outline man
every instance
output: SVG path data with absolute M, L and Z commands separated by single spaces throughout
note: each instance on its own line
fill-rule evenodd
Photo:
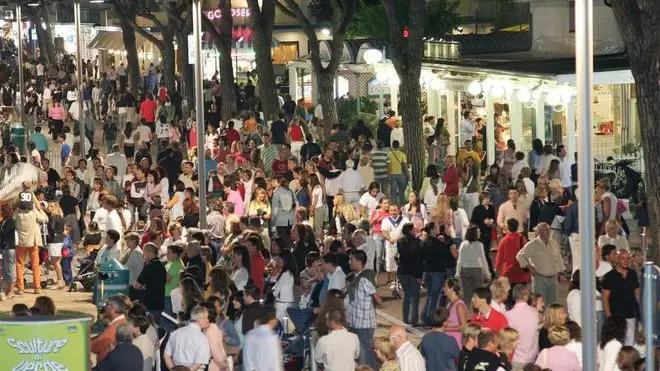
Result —
M 278 150 L 276 146 L 271 143 L 271 137 L 269 133 L 264 133 L 263 138 L 263 144 L 259 148 L 260 153 L 266 175 L 270 177 L 272 170 L 272 166 L 274 161 L 278 155 Z
M 91 340 L 90 348 L 92 353 L 96 354 L 98 363 L 105 359 L 112 349 L 112 347 L 116 340 L 117 330 L 120 325 L 128 323 L 125 317 L 126 309 L 125 303 L 122 297 L 118 295 L 113 295 L 106 300 L 102 316 L 108 323 L 108 324 L 104 331 L 98 336 Z
M 460 124 L 459 132 L 460 132 L 459 139 L 460 137 L 460 143 L 464 143 L 467 141 L 471 141 L 476 135 L 476 126 L 475 122 L 471 119 L 471 115 L 470 111 L 465 111 L 463 114 L 463 119 Z
M 524 152 L 519 151 L 515 153 L 515 160 L 516 160 L 512 166 L 511 171 L 511 181 L 514 185 L 517 180 L 523 168 L 527 166 L 524 160 L 525 155 Z
M 276 317 L 275 309 L 271 307 L 266 307 L 261 310 L 259 325 L 247 333 L 242 351 L 243 367 L 243 371 L 283 371 L 281 342 L 279 337 L 274 330 L 278 325 L 279 321 Z
M 569 158 L 568 158 L 566 149 L 564 145 L 557 145 L 557 154 L 560 160 L 560 179 L 562 187 L 570 194 L 573 194 L 572 190 L 571 169 L 571 164 Z
M 255 324 L 260 317 L 264 310 L 264 307 L 259 302 L 260 295 L 259 290 L 253 283 L 248 283 L 244 288 L 243 292 L 244 294 L 244 306 L 242 314 L 242 333 L 246 334 L 255 327 Z
M 372 182 L 369 186 L 368 191 L 363 194 L 360 198 L 359 203 L 359 209 L 361 218 L 369 220 L 372 213 L 379 205 L 381 199 L 386 196 L 381 193 L 377 182 Z
M 581 256 L 581 248 L 579 244 L 579 228 L 578 205 L 577 199 L 567 206 L 569 207 L 566 209 L 564 222 L 562 224 L 564 234 L 568 236 L 572 262 L 572 273 L 573 273 L 580 268 Z M 576 195 L 577 193 L 577 187 L 576 189 Z
M 601 248 L 601 256 L 598 262 L 596 272 L 595 272 L 597 279 L 602 280 L 606 274 L 613 270 L 614 265 L 618 262 L 617 254 L 618 256 L 617 247 L 614 245 L 609 244 L 605 245 Z
M 191 371 L 203 370 L 210 360 L 210 348 L 208 340 L 203 331 L 207 329 L 210 325 L 207 309 L 201 306 L 196 306 L 191 310 L 190 321 L 187 326 L 177 329 L 171 334 L 163 352 L 163 356 L 167 369 L 171 369 L 177 366 L 185 366 Z
M 270 135 L 272 135 L 272 141 L 274 145 L 280 146 L 286 143 L 286 136 L 288 129 L 288 125 L 285 121 L 285 117 L 283 112 L 278 113 L 278 119 L 273 121 L 270 126 L 270 131 L 271 131 Z
M 528 283 L 530 279 L 529 273 L 523 270 L 520 266 L 517 260 L 517 255 L 527 241 L 523 235 L 517 232 L 519 223 L 516 219 L 512 218 L 507 221 L 507 230 L 512 231 L 506 234 L 499 242 L 496 256 L 495 267 L 498 276 L 506 277 L 512 285 Z
M 442 182 L 446 185 L 443 193 L 448 197 L 458 197 L 459 193 L 459 182 L 460 180 L 457 169 L 454 156 L 450 155 L 445 157 L 445 161 L 446 169 L 442 177 Z
M 517 233 L 523 233 L 523 225 L 526 225 L 527 219 L 527 208 L 521 203 L 519 203 L 519 192 L 514 186 L 508 189 L 508 200 L 500 206 L 497 215 L 497 226 L 505 233 L 509 232 L 506 222 L 510 219 L 516 219 L 518 222 L 518 226 Z
M 400 145 L 398 141 L 394 141 L 392 145 L 392 151 L 388 154 L 389 172 L 391 179 L 391 197 L 393 201 L 400 205 L 404 205 L 406 201 L 405 189 L 407 184 L 407 171 L 408 173 L 407 158 L 405 153 L 400 150 Z
M 382 141 L 378 141 L 376 145 L 377 149 L 371 152 L 371 157 L 372 167 L 374 171 L 374 179 L 377 184 L 379 189 L 381 189 L 386 193 L 386 187 L 389 187 L 388 176 L 388 153 L 390 152 L 384 150 L 385 145 Z
M 513 292 L 513 296 L 515 303 L 511 310 L 507 311 L 505 315 L 510 327 L 518 331 L 519 338 L 513 356 L 513 371 L 522 371 L 524 366 L 535 361 L 538 353 L 538 332 L 539 318 L 537 309 L 527 304 L 529 297 L 529 289 L 527 285 L 523 284 L 514 285 Z
M 321 155 L 323 151 L 321 147 L 318 143 L 314 142 L 314 137 L 309 133 L 305 135 L 306 144 L 305 142 L 300 149 L 300 162 L 302 166 L 308 161 L 312 160 L 313 158 Z
M 537 236 L 536 238 L 528 242 L 518 254 L 517 259 L 521 267 L 528 269 L 532 277 L 533 291 L 541 294 L 547 303 L 555 303 L 557 300 L 557 275 L 565 269 L 559 246 L 555 240 L 550 239 L 551 228 L 547 223 L 543 222 L 537 225 L 535 229 Z
M 364 251 L 367 257 L 367 261 L 365 267 L 369 269 L 373 270 L 377 272 L 378 266 L 376 263 L 377 260 L 376 257 L 378 247 L 376 242 L 373 238 L 369 238 L 368 231 L 364 229 L 358 229 L 353 232 L 351 239 L 352 244 L 359 250 Z
M 345 291 L 346 285 L 346 276 L 344 272 L 339 264 L 338 256 L 334 254 L 327 254 L 322 257 L 323 263 L 323 270 L 325 274 L 329 281 L 328 289 L 336 289 L 341 291 Z
M 472 350 L 467 356 L 464 366 L 461 370 L 500 371 L 505 371 L 506 367 L 502 362 L 498 354 L 498 337 L 497 332 L 490 330 L 485 330 L 480 332 L 477 338 L 477 347 Z
M 156 117 L 156 113 L 158 105 L 153 98 L 152 94 L 146 94 L 145 99 L 141 104 L 139 109 L 140 119 L 144 120 L 145 123 L 152 128 L 154 124 Z
M 350 252 L 349 260 L 350 268 L 355 273 L 353 278 L 347 286 L 347 306 L 348 324 L 351 329 L 358 337 L 360 344 L 360 349 L 366 350 L 359 354 L 359 364 L 368 365 L 377 369 L 377 362 L 372 351 L 367 351 L 373 348 L 374 331 L 376 327 L 376 314 L 375 305 L 383 302 L 377 293 L 375 285 L 375 273 L 371 270 L 365 269 L 366 260 L 366 254 L 362 251 L 358 250 L 354 250 Z
M 145 264 L 134 286 L 138 290 L 142 290 L 146 292 L 143 296 L 144 304 L 149 312 L 153 317 L 156 323 L 159 323 L 161 313 L 164 309 L 165 293 L 165 286 L 167 278 L 167 273 L 164 266 L 160 261 L 158 255 L 158 247 L 152 243 L 147 243 L 144 247 L 144 258 Z
M 116 327 L 116 343 L 113 350 L 107 356 L 103 361 L 99 362 L 99 371 L 143 371 L 144 358 L 140 350 L 137 346 L 132 344 L 133 340 L 133 326 L 128 323 L 123 323 Z
M 273 160 L 271 166 L 271 173 L 273 177 L 279 177 L 286 176 L 288 172 L 288 158 L 289 154 L 287 149 L 283 145 L 279 150 L 278 158 Z
M 326 322 L 330 331 L 327 335 L 321 337 L 316 344 L 315 353 L 315 362 L 323 365 L 324 371 L 350 371 L 355 370 L 355 362 L 358 358 L 361 350 L 357 335 L 349 332 L 343 325 L 345 322 L 345 316 L 342 310 L 333 309 L 326 314 Z
M 61 178 L 60 177 L 59 173 L 54 169 L 50 167 L 50 160 L 47 158 L 42 158 L 42 168 L 45 173 L 46 171 L 47 177 L 47 181 L 49 186 L 56 187 Z
M 473 160 L 474 166 L 479 167 L 481 160 L 480 156 L 477 152 L 473 150 L 472 140 L 466 140 L 464 143 L 464 148 L 458 151 L 457 158 L 457 165 L 462 168 L 465 164 L 468 158 L 470 158 Z
M 123 63 L 120 63 L 120 64 L 116 71 L 119 79 L 119 91 L 124 90 L 124 89 L 127 85 L 128 80 L 127 76 L 127 72 L 126 68 Z
M 122 153 L 119 145 L 117 144 L 113 144 L 112 149 L 114 151 L 106 156 L 106 166 L 113 166 L 117 168 L 117 180 L 119 184 L 123 184 L 123 177 L 126 172 L 127 167 L 128 163 L 126 156 Z
M 427 370 L 434 371 L 439 371 L 444 370 L 451 371 L 455 371 L 460 352 L 456 339 L 446 333 L 447 321 L 449 314 L 447 308 L 441 306 L 436 309 L 432 316 L 432 330 L 423 336 L 419 347 L 421 355 L 426 359 Z
M 625 345 L 632 346 L 635 340 L 636 318 L 637 309 L 640 307 L 640 286 L 637 275 L 634 270 L 630 269 L 630 256 L 628 250 L 619 250 L 618 255 L 617 264 L 614 269 L 607 273 L 603 278 L 602 287 L 602 301 L 606 318 L 615 315 L 620 315 L 626 319 L 627 324 L 625 341 Z
M 355 162 L 350 159 L 345 162 L 346 168 L 341 174 L 338 179 L 339 190 L 344 196 L 345 201 L 353 206 L 357 210 L 359 207 L 360 196 L 364 193 L 365 186 L 362 177 L 358 171 L 354 169 Z
M 489 329 L 495 332 L 499 332 L 500 331 L 508 326 L 508 322 L 504 315 L 491 307 L 492 293 L 488 287 L 481 287 L 474 290 L 471 301 L 475 312 L 472 317 L 471 322 L 472 323 L 480 324 L 484 329 Z
M 44 134 L 42 134 L 42 127 L 38 125 L 34 128 L 34 132 L 29 139 L 34 143 L 36 148 L 40 153 L 43 158 L 48 150 L 48 141 Z
M 201 244 L 197 241 L 192 241 L 188 243 L 186 250 L 185 248 L 186 255 L 188 259 L 187 263 L 187 267 L 192 266 L 197 266 L 200 270 L 201 273 L 196 278 L 199 287 L 205 287 L 206 265 L 203 261 L 201 254 Z
M 403 327 L 395 326 L 389 329 L 389 340 L 393 343 L 396 350 L 397 361 L 400 371 L 425 371 L 426 367 L 425 360 L 417 348 L 408 340 L 406 331 Z

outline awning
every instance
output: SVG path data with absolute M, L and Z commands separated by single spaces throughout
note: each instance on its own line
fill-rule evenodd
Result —
M 123 50 L 125 49 L 122 32 L 118 31 L 99 30 L 95 38 L 88 44 L 88 48 L 92 49 L 111 50 Z M 150 44 L 150 41 L 137 32 L 135 33 L 136 41 L 136 46 L 138 51 L 142 49 L 145 44 Z M 160 39 L 160 35 L 153 35 L 156 37 Z

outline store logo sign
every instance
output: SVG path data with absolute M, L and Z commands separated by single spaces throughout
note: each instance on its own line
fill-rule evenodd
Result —
M 246 18 L 250 17 L 250 9 L 248 8 L 232 8 L 231 10 L 232 18 Z M 214 9 L 216 10 L 207 11 L 207 17 L 211 20 L 220 19 L 222 14 L 220 9 Z
M 53 355 L 59 353 L 69 341 L 67 340 L 48 340 L 36 339 L 25 341 L 19 341 L 12 338 L 8 338 L 6 343 L 12 348 L 16 350 L 16 353 L 22 356 L 20 363 L 12 368 L 11 371 L 66 371 L 69 369 L 58 362 L 50 360 L 48 355 Z

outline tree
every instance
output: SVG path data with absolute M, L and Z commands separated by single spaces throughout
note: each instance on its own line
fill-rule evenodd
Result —
M 252 28 L 254 35 L 254 45 L 256 68 L 258 76 L 258 91 L 262 109 L 266 120 L 272 120 L 276 119 L 279 112 L 279 104 L 276 92 L 275 75 L 272 59 L 272 53 L 271 46 L 275 15 L 275 0 L 264 1 L 256 0 L 246 0 L 250 11 L 250 19 Z
M 131 90 L 134 94 L 137 93 L 137 88 L 142 85 L 142 80 L 140 74 L 139 62 L 136 41 L 135 30 L 132 26 L 130 20 L 135 21 L 136 13 L 133 1 L 129 0 L 115 0 L 113 3 L 115 10 L 120 16 L 120 25 L 122 29 L 122 36 L 127 58 L 127 70 L 129 74 L 129 83 Z
M 308 39 L 313 70 L 318 82 L 319 95 L 319 101 L 322 107 L 325 130 L 328 135 L 333 125 L 338 123 L 337 109 L 334 97 L 334 85 L 337 72 L 343 56 L 346 31 L 355 13 L 357 0 L 327 0 L 323 1 L 329 8 L 328 21 L 332 34 L 332 40 L 330 40 L 330 61 L 323 61 L 320 52 L 320 42 L 311 21 L 305 14 L 295 0 L 277 0 L 277 5 L 284 13 L 296 18 L 299 22 Z
M 651 220 L 651 239 L 655 247 L 652 251 L 654 264 L 660 264 L 660 232 L 658 227 L 660 222 L 660 179 L 660 164 L 657 160 L 660 156 L 660 127 L 656 122 L 660 114 L 660 63 L 660 34 L 657 30 L 660 26 L 660 3 L 656 0 L 610 0 L 605 2 L 612 7 L 621 33 L 626 45 L 632 73 L 634 77 L 637 96 L 637 105 L 644 152 L 645 165 L 647 172 L 647 185 L 648 207 Z
M 30 6 L 22 8 L 26 10 L 26 13 L 31 23 L 34 24 L 36 30 L 40 53 L 41 58 L 48 64 L 53 65 L 57 65 L 57 61 L 52 33 L 51 24 L 49 17 L 49 11 L 47 3 L 43 2 L 35 7 Z
M 202 18 L 203 27 L 211 36 L 220 54 L 219 61 L 219 71 L 222 96 L 221 111 L 222 119 L 226 121 L 232 118 L 237 109 L 236 100 L 236 93 L 232 59 L 231 55 L 233 28 L 233 19 L 231 13 L 231 0 L 219 0 L 218 6 L 221 12 L 220 22 L 218 29 L 203 13 Z

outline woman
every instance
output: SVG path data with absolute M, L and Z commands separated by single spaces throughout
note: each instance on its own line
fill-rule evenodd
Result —
M 267 224 L 271 217 L 271 206 L 268 197 L 267 193 L 264 189 L 260 188 L 256 190 L 255 198 L 249 203 L 248 212 L 248 216 L 253 217 L 257 217 L 263 220 Z
M 556 159 L 554 159 L 550 161 L 550 162 L 547 174 L 548 181 L 551 181 L 556 179 L 559 180 L 560 178 L 560 160 Z
M 424 204 L 430 207 L 435 204 L 437 196 L 441 193 L 442 180 L 441 180 L 439 171 L 436 165 L 431 164 L 427 167 L 426 172 L 426 176 L 424 179 L 419 193 L 422 197 Z
M 345 225 L 348 223 L 353 223 L 359 219 L 359 215 L 356 209 L 352 204 L 348 203 L 346 199 L 342 194 L 339 194 L 333 198 L 333 214 L 335 223 L 331 227 L 332 231 L 332 227 L 336 228 L 336 232 L 339 233 L 343 230 Z
M 174 184 L 174 195 L 170 201 L 165 205 L 165 208 L 170 210 L 170 220 L 175 221 L 179 218 L 184 216 L 183 204 L 184 200 L 184 193 L 185 187 L 184 183 L 180 180 L 176 180 Z
M 182 227 L 187 228 L 197 228 L 199 224 L 199 208 L 196 203 L 192 200 L 184 200 L 183 205 L 184 216 L 181 222 Z
M 402 214 L 407 217 L 408 220 L 414 224 L 418 232 L 421 233 L 421 230 L 426 223 L 428 219 L 428 215 L 426 207 L 421 201 L 416 191 L 412 191 L 409 195 L 409 203 L 403 206 L 402 210 Z
M 465 303 L 461 298 L 462 294 L 462 289 L 459 280 L 452 278 L 447 278 L 443 287 L 443 293 L 447 298 L 449 303 L 448 306 L 449 316 L 446 323 L 445 332 L 456 340 L 459 347 L 463 347 L 462 336 L 462 329 L 468 323 L 467 307 Z
M 549 200 L 549 191 L 547 186 L 540 184 L 536 189 L 536 197 L 532 202 L 530 208 L 530 213 L 528 231 L 530 234 L 530 241 L 535 235 L 534 230 L 539 223 L 544 222 L 552 226 L 555 217 L 562 214 L 562 212 L 558 205 Z
M 47 210 L 48 220 L 48 235 L 46 236 L 48 252 L 50 261 L 56 272 L 56 283 L 53 289 L 63 289 L 66 285 L 63 278 L 62 268 L 60 262 L 62 257 L 62 253 L 64 238 L 65 221 L 63 217 L 63 211 L 57 202 L 49 202 Z
M 379 361 L 381 365 L 379 371 L 400 371 L 399 366 L 397 362 L 397 350 L 395 345 L 390 338 L 386 337 L 379 337 L 375 339 L 374 350 L 376 357 Z
M 248 250 L 243 246 L 239 245 L 235 245 L 232 252 L 232 270 L 231 279 L 236 286 L 237 291 L 242 291 L 249 280 L 250 274 L 250 258 Z
M 479 228 L 480 236 L 480 241 L 489 253 L 490 250 L 492 233 L 492 229 L 496 224 L 496 213 L 495 208 L 491 205 L 491 201 L 488 192 L 481 192 L 479 195 L 480 204 L 474 208 L 470 222 L 474 224 Z M 488 255 L 486 255 L 487 259 Z
M 380 272 L 382 259 L 385 246 L 385 240 L 381 228 L 383 220 L 389 216 L 390 200 L 386 197 L 382 197 L 378 207 L 373 211 L 369 217 L 369 221 L 374 240 L 376 241 L 376 258 L 377 256 L 376 268 L 377 272 Z
M 166 273 L 165 296 L 164 311 L 173 317 L 177 314 L 173 310 L 171 294 L 173 290 L 179 286 L 180 280 L 180 275 L 184 268 L 184 264 L 181 258 L 183 251 L 182 247 L 177 244 L 172 244 L 167 247 L 167 253 L 166 257 L 167 261 L 165 265 Z
M 456 247 L 451 239 L 440 234 L 440 228 L 433 222 L 429 222 L 424 228 L 423 240 L 421 243 L 421 248 L 425 285 L 427 292 L 427 298 L 423 314 L 423 318 L 426 327 L 432 326 L 432 318 L 438 304 L 438 300 L 441 299 L 444 282 L 450 269 L 455 268 L 455 260 L 458 254 Z
M 317 330 L 319 337 L 327 335 L 330 331 L 326 319 L 327 314 L 334 310 L 338 310 L 345 313 L 346 311 L 344 298 L 345 299 L 343 292 L 337 289 L 328 290 L 325 298 L 321 304 L 313 310 L 316 316 L 313 327 Z
M 127 159 L 133 159 L 135 154 L 135 146 L 139 139 L 139 134 L 137 130 L 133 128 L 132 122 L 127 122 L 125 128 L 123 132 L 123 138 L 124 136 L 123 145 L 124 153 Z
M 39 316 L 53 316 L 57 315 L 56 305 L 51 297 L 47 296 L 38 296 L 35 300 L 33 308 L 36 308 Z
M 478 227 L 474 225 L 470 225 L 467 230 L 465 238 L 459 249 L 456 270 L 456 277 L 460 278 L 462 286 L 464 290 L 464 300 L 469 303 L 471 301 L 473 290 L 479 287 L 482 287 L 483 283 L 490 280 L 490 273 L 483 246 L 479 239 L 479 231 Z
M 491 308 L 501 313 L 501 314 L 505 314 L 507 310 L 505 305 L 505 301 L 507 300 L 509 293 L 511 289 L 511 285 L 507 277 L 499 277 L 491 283 L 490 288 L 492 295 L 491 305 L 490 303 Z
M 106 231 L 105 244 L 99 251 L 97 255 L 95 263 L 97 267 L 99 267 L 113 259 L 120 260 L 121 255 L 121 251 L 120 234 L 115 230 L 111 229 L 111 230 Z
M 66 112 L 62 106 L 60 100 L 55 100 L 52 107 L 48 110 L 48 116 L 50 119 L 50 128 L 52 136 L 53 141 L 56 141 L 59 134 L 62 133 L 64 122 L 66 118 Z
M 616 361 L 618 353 L 622 347 L 626 334 L 626 328 L 627 326 L 626 319 L 619 315 L 612 315 L 605 320 L 601 332 L 601 337 L 597 351 L 597 355 L 598 371 L 613 371 L 618 370 Z
M 287 251 L 283 251 L 281 255 L 275 257 L 275 269 L 279 271 L 272 288 L 272 291 L 275 301 L 276 316 L 281 323 L 287 315 L 286 310 L 294 304 L 294 282 L 297 274 L 296 263 L 291 253 Z
M 162 192 L 162 186 L 160 183 L 160 177 L 159 173 L 155 170 L 150 170 L 147 174 L 146 180 L 147 180 L 146 188 L 144 194 L 144 201 L 150 205 L 157 206 L 161 206 L 160 201 L 156 204 L 154 201 L 156 195 L 159 199 Z
M 444 225 L 447 229 L 448 233 L 453 236 L 454 235 L 453 218 L 453 213 L 450 207 L 448 198 L 443 194 L 438 195 L 435 204 L 431 211 L 430 220 L 434 222 L 438 225 Z
M 539 332 L 539 350 L 541 350 L 552 347 L 552 344 L 549 339 L 549 331 L 551 327 L 556 326 L 565 326 L 568 318 L 568 316 L 564 305 L 558 303 L 554 303 L 549 305 L 546 311 L 544 323 L 542 327 Z
M 569 343 L 565 347 L 572 352 L 577 356 L 580 367 L 582 368 L 582 349 L 581 328 L 576 322 L 572 321 L 568 321 L 566 325 L 569 332 Z M 598 330 L 599 326 L 596 327 Z
M 512 328 L 508 327 L 501 330 L 499 334 L 498 349 L 499 354 L 503 364 L 511 368 L 513 360 L 513 355 L 518 345 L 519 335 L 518 331 Z
M 299 159 L 300 157 L 300 151 L 304 143 L 304 133 L 302 128 L 300 125 L 299 120 L 294 118 L 292 121 L 287 133 L 287 138 L 291 146 L 291 154 L 295 157 Z
M 104 184 L 102 178 L 95 178 L 92 182 L 92 187 L 87 203 L 87 209 L 90 213 L 90 220 L 93 220 L 95 214 L 97 210 L 101 208 L 101 202 L 100 200 L 102 192 L 104 192 Z
M 511 176 L 511 170 L 513 166 L 516 161 L 515 156 L 516 151 L 516 147 L 515 143 L 513 139 L 509 139 L 506 143 L 506 150 L 503 151 L 501 155 L 502 162 L 501 163 L 502 168 L 501 169 L 501 174 L 508 184 L 512 181 Z
M 567 328 L 563 325 L 556 325 L 549 328 L 548 337 L 552 346 L 546 349 L 542 349 L 537 357 L 535 364 L 541 367 L 553 370 L 572 371 L 580 371 L 581 369 L 579 361 L 576 355 L 566 347 L 570 339 L 570 334 Z
M 14 298 L 14 285 L 16 281 L 16 226 L 11 213 L 11 208 L 9 204 L 0 205 L 0 257 L 2 257 L 3 285 L 0 295 L 0 299 L 7 300 Z
M 463 183 L 463 187 L 464 191 L 461 197 L 463 201 L 463 207 L 467 213 L 469 219 L 470 218 L 473 210 L 478 204 L 479 180 L 479 167 L 470 156 L 468 157 L 462 169 L 461 175 Z
M 598 241 L 598 247 L 602 248 L 603 246 L 608 245 L 613 245 L 617 247 L 617 252 L 623 249 L 628 250 L 629 248 L 628 242 L 626 238 L 618 234 L 620 230 L 620 226 L 617 220 L 608 220 L 605 224 L 605 234 L 599 236 Z
M 65 222 L 72 227 L 72 237 L 75 243 L 78 243 L 80 241 L 81 237 L 78 220 L 79 220 L 81 214 L 79 206 L 78 201 L 72 194 L 72 189 L 69 184 L 65 184 L 62 188 L 63 195 L 59 202 L 59 206 L 61 207 L 64 217 Z
M 421 241 L 416 237 L 413 223 L 407 223 L 402 226 L 401 236 L 397 241 L 397 250 L 399 258 L 398 264 L 397 275 L 403 289 L 403 298 L 402 305 L 403 319 L 404 323 L 416 326 L 418 322 L 420 291 L 420 282 L 423 276 L 422 263 L 422 254 L 420 246 Z
M 178 314 L 179 320 L 186 321 L 190 320 L 190 313 L 193 308 L 204 301 L 202 290 L 197 283 L 197 276 L 202 273 L 192 269 L 192 270 L 188 268 L 182 275 L 179 287 L 180 287 L 180 299 L 179 303 L 176 303 L 175 295 L 172 295 L 172 300 L 173 310 Z
M 599 236 L 606 233 L 606 225 L 609 220 L 616 220 L 617 216 L 617 205 L 618 199 L 610 190 L 610 184 L 608 180 L 599 181 L 596 186 L 595 199 L 597 203 L 596 207 L 597 223 L 598 221 L 597 229 L 597 233 Z
M 311 174 L 309 177 L 309 189 L 311 189 L 311 202 L 309 208 L 310 214 L 313 218 L 313 225 L 315 234 L 317 238 L 321 238 L 323 234 L 323 227 L 325 220 L 325 200 L 324 191 L 316 174 Z
M 204 331 L 209 344 L 211 358 L 208 364 L 207 371 L 224 371 L 229 370 L 228 358 L 224 346 L 223 333 L 216 323 L 217 312 L 214 303 L 207 301 L 200 304 L 206 309 L 208 313 L 209 326 Z

